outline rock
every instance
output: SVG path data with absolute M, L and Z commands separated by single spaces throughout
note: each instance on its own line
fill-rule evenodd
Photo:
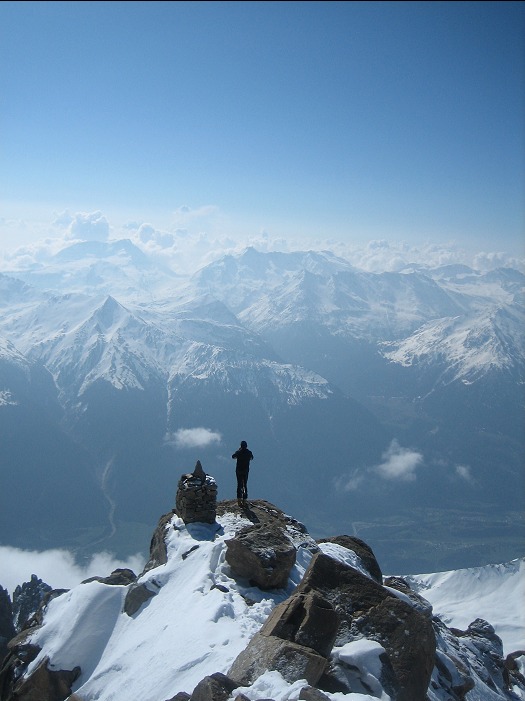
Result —
M 173 518 L 175 512 L 171 511 L 160 518 L 157 526 L 153 534 L 150 544 L 150 557 L 144 568 L 143 573 L 167 563 L 167 549 L 165 541 L 165 537 L 170 523 Z
M 262 523 L 242 529 L 233 539 L 226 541 L 227 548 L 225 558 L 235 576 L 246 578 L 255 585 L 265 590 L 285 587 L 296 559 L 296 549 L 288 536 L 279 528 L 271 528 Z
M 278 637 L 310 648 L 323 657 L 329 657 L 337 633 L 339 622 L 339 616 L 330 603 L 313 591 L 306 594 L 294 594 L 285 601 L 276 606 L 260 630 L 261 635 Z
M 126 586 L 136 581 L 137 577 L 132 570 L 125 568 L 114 570 L 107 578 L 95 576 L 82 581 L 83 584 L 95 581 L 108 585 L 117 586 Z
M 186 692 L 179 692 L 169 699 L 166 701 L 188 701 L 192 697 Z
M 373 552 L 369 545 L 362 540 L 356 537 L 345 535 L 324 538 L 317 541 L 319 543 L 334 543 L 353 551 L 360 559 L 364 567 L 375 581 L 382 585 L 383 579 L 382 572 Z
M 301 689 L 299 696 L 300 701 L 330 701 L 330 697 L 329 697 L 318 689 L 314 687 L 310 686 L 306 686 Z
M 296 594 L 314 591 L 331 603 L 341 618 L 335 642 L 338 646 L 360 638 L 368 638 L 381 644 L 386 652 L 389 662 L 385 667 L 385 677 L 393 688 L 386 690 L 399 701 L 424 701 L 431 674 L 434 666 L 435 638 L 431 621 L 409 604 L 390 593 L 385 588 L 356 570 L 321 553 L 317 553 L 313 557 L 308 569 L 296 590 Z M 322 679 L 318 685 L 323 690 Z
M 3 678 L 4 669 L 0 674 L 0 689 L 2 701 L 63 701 L 71 695 L 72 691 L 71 686 L 80 675 L 81 671 L 78 666 L 71 670 L 50 670 L 48 666 L 49 658 L 44 658 L 28 678 L 22 676 L 22 666 L 17 676 L 17 667 L 11 665 L 9 679 Z
M 11 600 L 8 591 L 0 586 L 0 661 L 4 658 L 7 653 L 7 644 L 16 634 L 16 630 L 13 623 L 13 613 Z
M 197 684 L 191 695 L 191 701 L 225 701 L 230 697 L 233 690 L 239 685 L 227 676 L 221 673 L 215 673 L 206 677 Z
M 247 686 L 254 682 L 259 676 L 268 670 L 277 670 L 289 684 L 304 678 L 313 687 L 317 682 L 327 666 L 327 659 L 307 647 L 273 636 L 262 635 L 259 631 L 253 637 L 246 648 L 239 654 L 228 672 L 228 676 L 235 680 L 238 686 Z
M 126 595 L 123 610 L 127 615 L 131 617 L 140 609 L 143 604 L 156 594 L 150 590 L 143 584 L 136 584 L 131 586 Z
M 13 607 L 14 625 L 18 631 L 22 630 L 41 605 L 45 597 L 53 588 L 45 583 L 33 573 L 30 582 L 26 582 L 16 587 L 13 594 Z

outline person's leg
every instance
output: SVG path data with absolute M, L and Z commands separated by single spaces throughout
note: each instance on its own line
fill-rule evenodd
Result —
M 244 486 L 244 480 L 242 472 L 240 470 L 236 470 L 237 484 L 237 499 L 239 502 L 242 498 L 243 500 Z
M 243 493 L 243 498 L 245 501 L 248 497 L 248 492 L 247 488 L 248 476 L 249 472 L 247 469 L 244 476 Z

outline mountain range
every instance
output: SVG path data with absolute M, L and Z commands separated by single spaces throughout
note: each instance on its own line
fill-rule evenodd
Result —
M 231 456 L 243 438 L 254 453 L 249 483 L 250 496 L 271 500 L 309 524 L 314 537 L 343 532 L 366 539 L 389 571 L 432 572 L 509 561 L 522 555 L 524 476 L 524 275 L 509 268 L 483 273 L 464 266 L 408 267 L 399 272 L 368 273 L 329 252 L 267 253 L 250 248 L 237 256 L 229 255 L 185 277 L 156 262 L 129 241 L 71 243 L 47 263 L 0 273 L 0 432 L 3 447 L 3 488 L 0 494 L 1 544 L 36 549 L 67 547 L 81 556 L 106 548 L 122 557 L 145 549 L 156 517 L 172 500 L 178 477 L 198 461 L 217 477 L 220 498 L 234 497 L 235 477 Z

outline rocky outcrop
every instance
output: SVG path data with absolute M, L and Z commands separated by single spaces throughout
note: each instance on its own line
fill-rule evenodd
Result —
M 13 594 L 13 608 L 14 624 L 18 632 L 22 630 L 26 624 L 39 608 L 46 596 L 53 588 L 45 583 L 33 573 L 30 580 L 16 587 Z
M 13 613 L 11 600 L 8 591 L 0 586 L 0 661 L 4 658 L 7 653 L 7 642 L 15 636 L 16 632 L 13 622 Z
M 340 620 L 335 643 L 339 647 L 361 638 L 372 639 L 382 646 L 386 653 L 383 675 L 385 689 L 399 701 L 424 701 L 434 663 L 435 649 L 435 637 L 431 622 L 428 618 L 405 601 L 395 596 L 382 586 L 354 569 L 319 552 L 314 557 L 296 593 L 315 591 L 332 604 L 339 614 Z M 346 687 L 347 692 L 361 690 L 352 688 L 352 675 L 348 674 L 342 662 L 332 662 L 331 667 L 318 684 L 321 689 L 332 691 Z
M 72 691 L 71 687 L 80 674 L 80 668 L 76 667 L 72 670 L 50 670 L 48 664 L 49 660 L 45 657 L 28 678 L 15 675 L 18 668 L 14 667 L 9 671 L 13 672 L 8 684 L 1 685 L 4 679 L 1 671 L 0 676 L 0 692 L 2 701 L 63 701 L 71 695 Z

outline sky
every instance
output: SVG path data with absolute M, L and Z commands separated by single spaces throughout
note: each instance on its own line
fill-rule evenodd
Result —
M 147 229 L 166 245 L 175 240 L 264 242 L 272 248 L 290 242 L 303 247 L 365 246 L 376 241 L 414 246 L 435 245 L 525 258 L 525 2 L 0 2 L 0 256 L 43 239 L 72 239 L 71 222 L 83 217 L 114 238 Z

